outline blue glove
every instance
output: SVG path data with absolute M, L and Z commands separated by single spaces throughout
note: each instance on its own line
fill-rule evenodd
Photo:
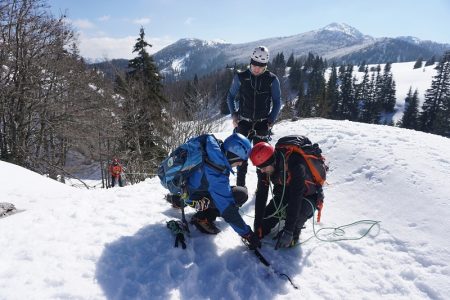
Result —
M 286 230 L 282 230 L 278 236 L 278 238 L 277 242 L 275 246 L 275 250 L 279 249 L 280 248 L 287 248 L 291 246 L 293 239 L 293 232 Z

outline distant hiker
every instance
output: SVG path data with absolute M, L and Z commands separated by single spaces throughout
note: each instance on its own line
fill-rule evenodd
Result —
M 281 107 L 281 94 L 280 83 L 276 75 L 267 70 L 267 64 L 269 61 L 269 52 L 267 48 L 263 46 L 259 46 L 254 49 L 251 55 L 250 66 L 247 70 L 237 73 L 234 77 L 227 98 L 228 106 L 233 119 L 233 123 L 236 132 L 240 133 L 247 137 L 255 144 L 262 141 L 268 142 L 270 135 L 270 129 L 276 121 Z M 237 186 L 245 186 L 245 179 L 248 165 L 245 161 L 238 169 L 237 176 Z
M 119 162 L 120 161 L 116 158 L 114 158 L 111 165 L 110 166 L 109 170 L 111 175 L 111 186 L 114 187 L 117 181 L 120 187 L 123 187 L 122 176 L 123 169 Z
M 275 147 L 267 143 L 263 142 L 256 144 L 251 151 L 250 160 L 259 169 L 255 203 L 255 211 L 254 230 L 261 239 L 269 233 L 281 220 L 285 219 L 284 228 L 278 234 L 275 249 L 293 246 L 298 242 L 301 230 L 308 219 L 313 216 L 316 207 L 321 209 L 324 197 L 322 189 L 326 174 L 327 168 L 321 155 L 321 151 L 317 144 L 313 144 L 304 136 L 288 136 L 280 139 Z M 273 197 L 266 207 L 270 182 L 273 184 Z
M 221 216 L 237 233 L 248 241 L 252 250 L 261 245 L 259 239 L 245 222 L 239 213 L 239 208 L 248 200 L 248 190 L 243 187 L 230 187 L 229 176 L 233 167 L 237 167 L 247 160 L 251 147 L 250 141 L 241 134 L 234 133 L 222 142 L 209 133 L 192 139 L 172 152 L 170 156 L 163 161 L 159 168 L 158 173 L 162 184 L 172 192 L 177 192 L 180 182 L 184 181 L 181 194 L 173 195 L 171 202 L 177 206 L 184 206 L 184 202 L 198 211 L 191 217 L 191 222 L 200 231 L 207 234 L 216 234 L 221 231 L 214 223 L 217 217 Z M 186 169 L 191 169 L 185 179 L 182 173 Z M 200 161 L 195 162 L 195 154 L 200 154 Z M 192 163 L 186 163 L 192 159 Z M 183 195 L 181 201 L 179 195 Z

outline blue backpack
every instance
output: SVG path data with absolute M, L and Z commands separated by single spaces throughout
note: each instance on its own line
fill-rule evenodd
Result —
M 205 148 L 206 146 L 206 140 L 209 135 L 205 134 L 190 139 L 185 143 L 176 148 L 167 158 L 163 160 L 158 169 L 158 176 L 160 179 L 162 185 L 170 191 L 170 193 L 180 195 L 183 193 L 183 189 L 190 175 L 205 163 L 213 167 L 222 172 L 226 169 L 226 167 L 217 165 L 211 162 L 207 157 Z

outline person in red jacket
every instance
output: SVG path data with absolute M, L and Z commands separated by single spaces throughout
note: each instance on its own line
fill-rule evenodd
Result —
M 114 187 L 117 180 L 120 187 L 123 187 L 123 184 L 121 176 L 122 170 L 123 172 L 122 167 L 119 163 L 118 159 L 116 158 L 114 158 L 112 164 L 110 165 L 111 181 L 111 186 Z

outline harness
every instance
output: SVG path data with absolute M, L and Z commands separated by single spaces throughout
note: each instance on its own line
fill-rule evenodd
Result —
M 261 122 L 267 121 L 267 118 L 260 119 L 254 120 L 240 116 L 239 115 L 239 120 L 243 120 L 248 122 L 252 124 L 251 128 L 246 136 L 249 140 L 251 140 L 255 138 L 268 142 L 272 140 L 271 136 L 272 134 L 272 132 L 270 128 L 268 128 L 267 132 L 269 133 L 266 135 L 258 135 L 256 130 L 255 128 L 255 124 Z

